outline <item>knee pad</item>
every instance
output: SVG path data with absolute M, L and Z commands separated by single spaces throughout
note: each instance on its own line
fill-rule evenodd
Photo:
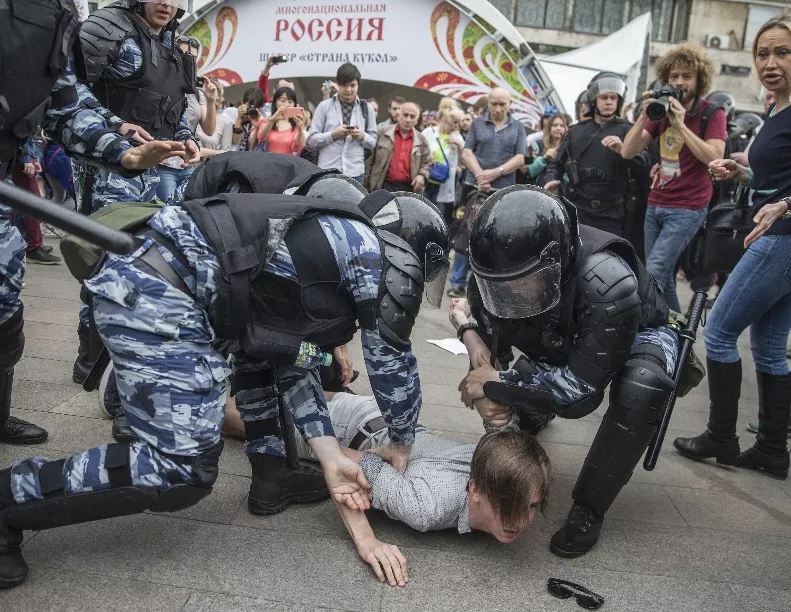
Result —
M 610 405 L 617 415 L 619 421 L 632 424 L 653 423 L 658 416 L 674 384 L 673 380 L 665 373 L 664 357 L 660 360 L 654 353 L 633 354 L 612 382 L 610 394 Z M 660 351 L 659 347 L 653 347 Z
M 12 317 L 0 325 L 0 371 L 10 370 L 20 361 L 23 353 L 25 341 L 23 329 L 24 324 L 23 313 L 23 307 L 21 303 L 19 308 Z

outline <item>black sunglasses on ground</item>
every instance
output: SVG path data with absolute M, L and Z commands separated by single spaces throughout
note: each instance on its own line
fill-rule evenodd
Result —
M 584 587 L 575 583 L 551 577 L 548 581 L 547 587 L 550 594 L 561 599 L 568 599 L 575 595 L 578 604 L 580 607 L 591 610 L 598 610 L 604 603 L 604 598 Z

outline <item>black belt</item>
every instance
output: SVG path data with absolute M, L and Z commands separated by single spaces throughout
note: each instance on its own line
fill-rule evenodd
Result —
M 349 444 L 349 448 L 357 451 L 370 436 L 388 427 L 383 417 L 380 416 L 368 421 L 354 437 Z
M 627 202 L 627 198 L 623 197 L 613 200 L 591 200 L 583 198 L 577 198 L 575 203 L 582 208 L 589 208 L 594 210 L 598 210 L 604 208 L 608 208 L 621 205 Z
M 168 239 L 152 229 L 147 229 L 135 234 L 141 239 L 140 246 L 145 237 L 151 237 L 155 244 L 144 252 L 132 265 L 149 274 L 153 272 L 155 276 L 159 276 L 182 292 L 194 298 L 194 295 L 182 278 L 175 271 L 159 251 L 157 244 L 163 245 L 179 259 L 183 265 L 188 265 L 185 261 L 183 256 Z

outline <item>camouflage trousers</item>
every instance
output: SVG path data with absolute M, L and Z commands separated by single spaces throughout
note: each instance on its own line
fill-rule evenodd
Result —
M 85 284 L 94 295 L 94 316 L 97 327 L 112 358 L 119 393 L 129 424 L 142 441 L 130 445 L 129 462 L 133 485 L 167 489 L 173 480 L 167 474 L 175 469 L 186 479 L 193 476 L 190 466 L 175 465 L 167 456 L 198 456 L 215 448 L 219 441 L 224 414 L 228 376 L 231 372 L 210 322 L 207 305 L 200 304 L 159 277 L 147 273 L 132 264 L 153 244 L 148 240 L 131 256 L 110 256 L 99 274 Z M 307 437 L 334 435 L 316 370 L 306 370 L 292 366 L 275 370 L 278 392 L 265 387 L 250 390 L 240 409 L 245 420 L 269 419 L 276 413 L 278 394 L 286 404 L 300 433 Z M 106 447 L 102 446 L 71 456 L 63 465 L 63 479 L 66 495 L 99 490 L 110 486 L 104 463 Z M 46 459 L 36 457 L 14 463 L 12 467 L 12 490 L 18 503 L 42 498 L 37 472 Z M 248 442 L 248 451 L 283 455 L 286 447 L 280 437 L 269 436 Z M 252 373 L 273 369 L 270 364 L 235 359 Z
M 26 244 L 18 229 L 11 223 L 9 218 L 11 211 L 0 204 L 0 324 L 8 320 L 20 308 L 20 295 L 25 267 L 25 254 Z

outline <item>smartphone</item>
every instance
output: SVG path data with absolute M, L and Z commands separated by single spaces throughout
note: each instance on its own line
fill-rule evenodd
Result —
M 283 110 L 283 117 L 286 119 L 293 119 L 297 117 L 304 116 L 304 109 L 301 107 L 288 107 Z
M 278 54 L 273 56 L 272 57 L 272 63 L 275 64 L 285 63 L 288 62 L 288 58 L 286 55 L 282 54 Z
M 205 77 L 199 76 L 197 77 L 196 78 L 196 84 L 198 88 L 203 88 L 205 84 L 206 80 Z
M 349 130 L 353 130 L 357 129 L 357 126 L 353 125 L 344 125 L 345 129 Z

